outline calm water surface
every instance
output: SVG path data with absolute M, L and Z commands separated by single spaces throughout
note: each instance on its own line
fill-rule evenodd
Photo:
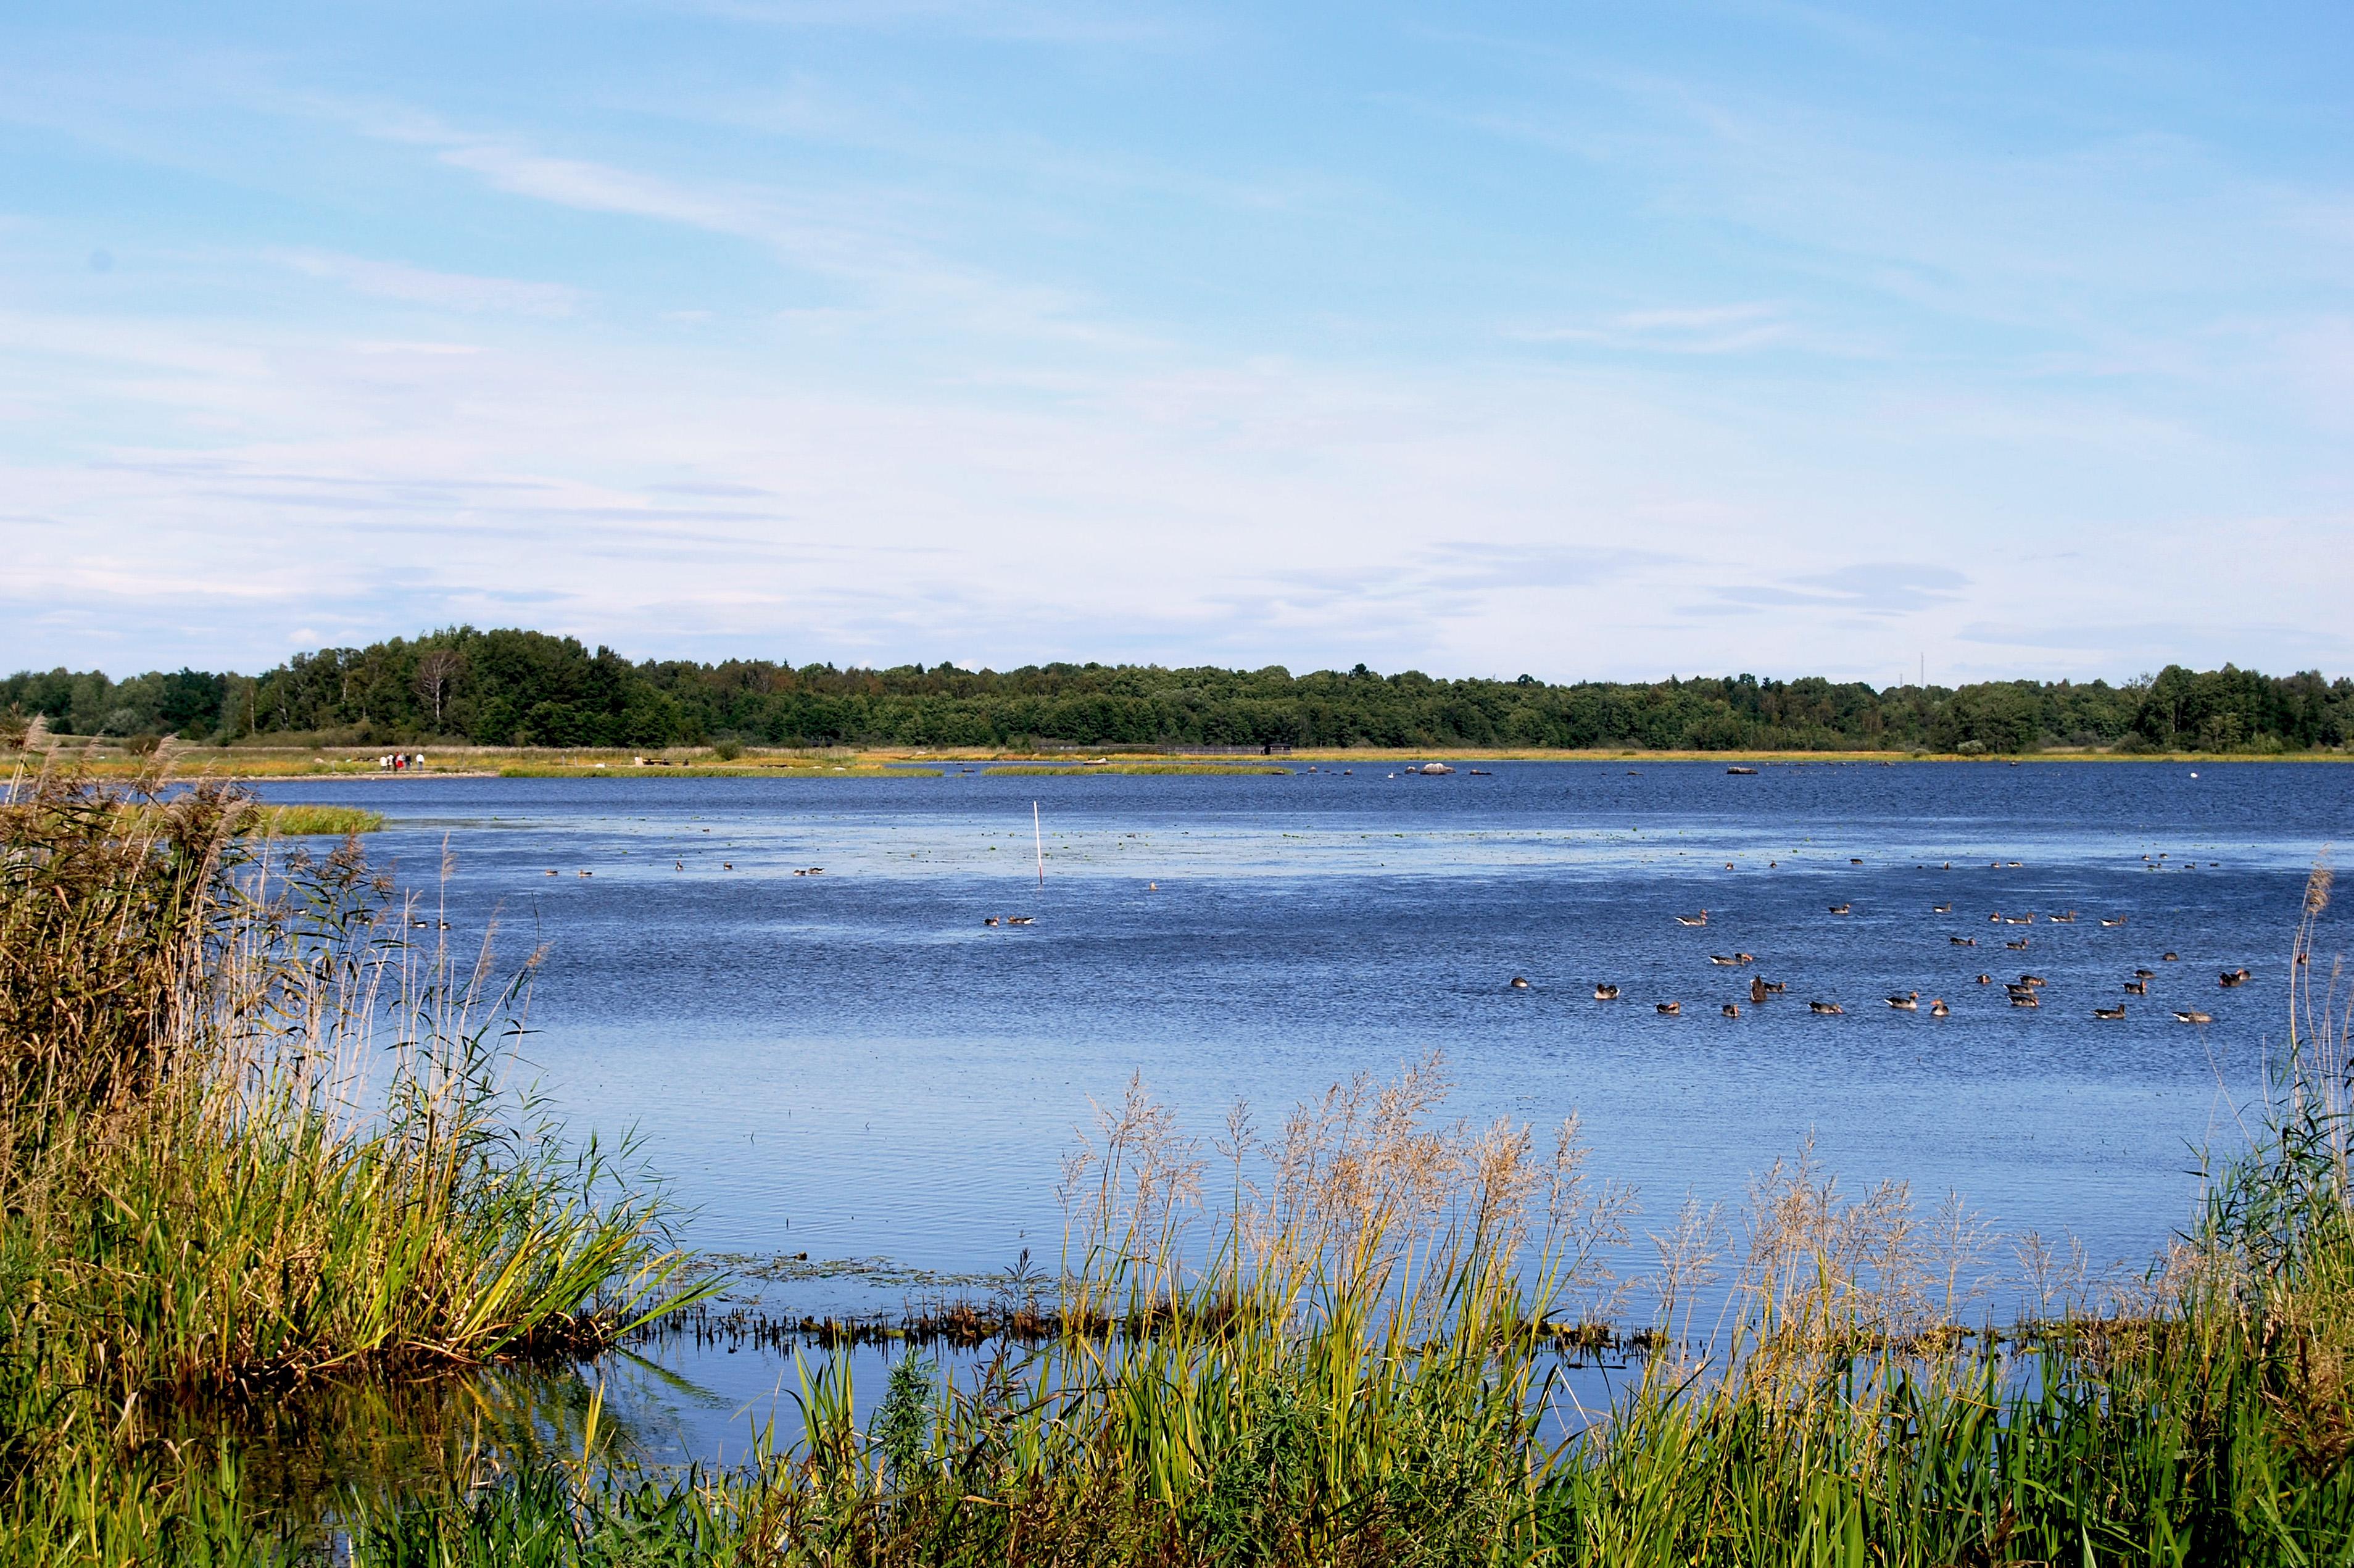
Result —
M 1579 1112 L 1599 1171 L 1639 1186 L 1648 1220 L 1663 1225 L 1685 1195 L 1736 1199 L 1749 1178 L 1806 1140 L 1850 1183 L 1899 1177 L 1926 1200 L 1955 1191 L 2009 1230 L 2073 1234 L 2098 1260 L 2146 1257 L 2189 1214 L 2196 1150 L 2232 1141 L 2284 1015 L 2282 969 L 2306 869 L 2354 821 L 2354 769 L 2317 765 L 1766 765 L 1753 778 L 1711 764 L 1497 763 L 1492 777 L 1394 777 L 1391 765 L 1244 777 L 288 781 L 260 787 L 268 798 L 368 804 L 392 818 L 370 850 L 433 899 L 445 838 L 456 863 L 445 895 L 457 936 L 495 920 L 514 951 L 548 943 L 527 1052 L 541 1086 L 583 1128 L 634 1130 L 693 1215 L 688 1237 L 708 1251 L 874 1259 L 951 1274 L 1002 1268 L 1025 1245 L 1054 1255 L 1056 1169 L 1075 1129 L 1136 1075 L 1206 1134 L 1244 1097 L 1266 1123 L 1341 1078 L 1444 1051 L 1459 1114 L 1549 1122 Z M 698 1369 L 708 1425 L 777 1377 L 749 1356 Z M 1746 971 L 1708 962 L 1740 950 L 1788 992 L 1752 1010 Z M 2041 1011 L 2011 1009 L 1998 983 L 2029 970 L 2049 979 Z M 2075 909 L 2076 924 L 1997 925 L 1988 916 Z M 2120 991 L 2137 965 L 2160 971 L 2146 1001 Z M 2257 982 L 2223 992 L 2216 971 L 2244 964 Z M 1045 883 L 1036 877 L 1032 804 L 1044 825 Z M 1915 990 L 1925 1011 L 1897 1012 L 1882 998 Z M 2176 1006 L 2211 1012 L 2208 1029 L 2177 1023 Z M 2090 1009 L 2124 1001 L 2123 1022 L 2094 1022 Z

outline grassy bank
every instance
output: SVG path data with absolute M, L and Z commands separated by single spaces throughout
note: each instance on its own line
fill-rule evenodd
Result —
M 2327 763 L 2354 760 L 2354 750 L 2316 749 L 2275 753 L 2060 747 L 2002 755 L 1886 749 L 1750 751 L 1628 748 L 1434 747 L 1302 747 L 1268 758 L 1251 754 L 1222 758 L 1147 749 L 1104 751 L 1105 764 L 1073 762 L 1069 754 L 981 747 L 838 749 L 673 747 L 660 753 L 543 747 L 429 746 L 427 768 L 393 776 L 376 767 L 376 749 L 337 742 L 297 747 L 245 743 L 228 747 L 171 744 L 165 752 L 177 776 L 239 780 L 339 778 L 420 779 L 440 777 L 933 777 L 958 764 L 1004 763 L 1047 772 L 1214 773 L 1299 771 L 1310 764 L 1369 767 L 1441 759 L 1458 763 L 1563 762 L 1627 765 L 1681 762 L 1776 768 L 1846 764 L 2168 763 L 2201 768 L 2264 763 Z M 122 745 L 73 738 L 16 756 L 28 769 L 67 764 L 92 777 L 132 781 L 154 766 L 154 757 Z M 642 768 L 637 756 L 660 759 Z
M 539 1351 L 591 1351 L 693 1290 L 654 1199 L 633 1190 L 606 1150 L 571 1147 L 501 1085 L 504 1035 L 519 1020 L 525 974 L 499 983 L 490 962 L 403 942 L 407 918 L 351 841 L 318 855 L 242 832 L 251 804 L 219 787 L 120 792 L 53 773 L 13 791 L 0 806 L 0 1287 L 10 1307 L 0 1338 L 0 1542 L 10 1561 L 183 1561 L 197 1541 L 238 1545 L 237 1457 L 190 1454 L 162 1441 L 156 1414 L 194 1397 L 248 1399 L 309 1380 L 471 1365 Z

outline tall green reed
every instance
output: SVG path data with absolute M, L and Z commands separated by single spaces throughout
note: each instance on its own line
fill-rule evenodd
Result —
M 536 1348 L 591 1351 L 700 1289 L 628 1150 L 569 1144 L 539 1105 L 504 1085 L 533 963 L 502 976 L 489 933 L 471 959 L 451 950 L 445 918 L 397 900 L 352 841 L 322 856 L 241 832 L 253 803 L 217 786 L 169 793 L 156 776 L 120 791 L 70 776 L 43 775 L 0 801 L 0 1283 L 11 1306 L 0 1337 L 0 1538 L 21 1542 L 57 1528 L 59 1501 L 120 1483 L 130 1540 L 153 1536 L 138 1521 L 176 1495 L 134 1451 L 160 1428 L 146 1414 L 161 1401 L 257 1391 L 335 1372 L 474 1364 Z

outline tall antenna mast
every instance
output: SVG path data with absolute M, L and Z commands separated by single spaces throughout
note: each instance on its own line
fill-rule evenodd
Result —
M 1043 868 L 1043 834 L 1040 823 L 1038 801 L 1034 800 L 1034 836 L 1035 840 L 1037 855 L 1037 873 L 1039 888 L 1043 890 L 1044 873 Z

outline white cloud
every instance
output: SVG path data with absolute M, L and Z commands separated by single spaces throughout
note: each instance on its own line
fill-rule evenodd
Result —
M 466 312 L 499 312 L 546 317 L 569 316 L 586 297 L 584 291 L 568 285 L 453 273 L 325 251 L 270 251 L 265 259 L 305 275 L 336 281 L 366 295 Z

